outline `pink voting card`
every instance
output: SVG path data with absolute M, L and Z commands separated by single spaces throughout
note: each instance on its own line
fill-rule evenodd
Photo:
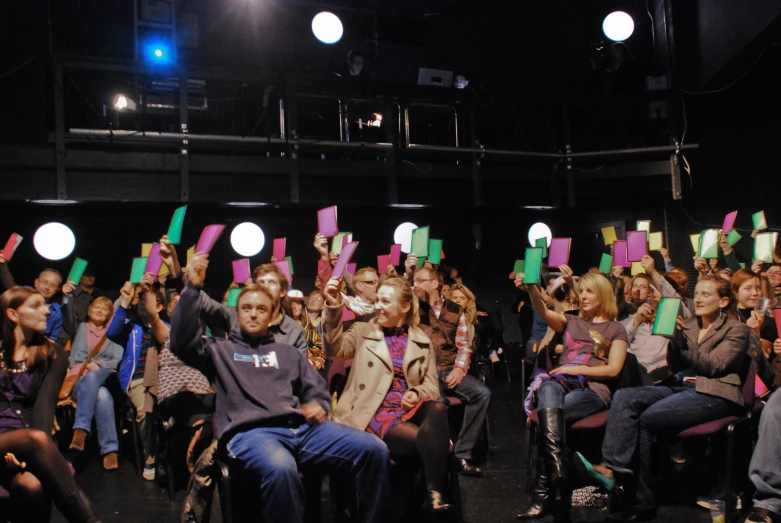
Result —
M 553 238 L 549 249 L 548 262 L 549 267 L 557 267 L 568 264 L 570 251 L 571 242 L 571 238 Z
M 151 273 L 155 276 L 157 276 L 162 266 L 163 262 L 160 255 L 160 247 L 159 243 L 153 243 L 148 258 L 145 270 L 145 273 Z
M 381 275 L 386 273 L 389 265 L 393 265 L 390 262 L 390 255 L 378 255 L 377 258 L 377 265 L 379 274 Z
M 274 265 L 280 269 L 285 275 L 288 281 L 288 285 L 292 285 L 292 276 L 290 270 L 290 264 L 289 260 L 284 260 L 280 261 L 274 262 Z
M 647 235 L 647 231 L 631 231 L 627 233 L 627 261 L 632 262 L 638 262 L 642 260 L 642 258 L 648 254 Z
M 287 257 L 285 256 L 286 244 L 286 238 L 278 238 L 273 240 L 273 252 L 272 256 L 278 260 L 283 260 Z
M 333 270 L 333 277 L 342 278 L 345 271 L 346 267 L 350 260 L 358 245 L 358 242 L 351 242 L 346 245 L 343 249 L 341 253 Z
M 389 259 L 391 265 L 395 266 L 399 266 L 401 262 L 401 252 L 402 244 L 396 244 L 392 245 L 391 244 Z
M 13 233 L 9 238 L 2 252 L 4 257 L 6 261 L 10 261 L 12 259 L 13 255 L 21 242 L 23 238 L 19 234 Z
M 735 222 L 737 217 L 738 211 L 734 211 L 728 214 L 727 214 L 724 220 L 722 228 L 722 234 L 729 234 L 734 228 Z
M 318 211 L 318 231 L 326 237 L 328 238 L 336 236 L 339 233 L 337 221 L 337 206 L 332 206 Z
M 627 241 L 618 240 L 613 243 L 614 251 L 614 265 L 623 267 L 628 268 L 632 267 L 632 263 L 628 261 L 627 250 Z
M 354 276 L 357 269 L 357 263 L 348 263 L 346 267 L 346 271 L 352 275 Z
M 350 321 L 356 318 L 355 314 L 350 309 L 345 306 L 343 306 L 343 314 L 342 321 L 345 322 Z
M 212 224 L 205 227 L 196 246 L 195 253 L 209 253 L 216 243 L 224 229 L 225 225 Z
M 251 278 L 250 273 L 250 263 L 249 259 L 245 258 L 245 259 L 236 260 L 232 262 L 234 281 L 235 283 L 239 284 L 247 282 Z
M 773 309 L 774 318 L 778 329 L 781 329 L 781 309 Z M 781 332 L 781 330 L 778 330 L 778 332 Z

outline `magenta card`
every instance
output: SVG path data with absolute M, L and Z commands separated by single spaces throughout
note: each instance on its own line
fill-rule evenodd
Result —
M 13 255 L 21 242 L 23 238 L 19 234 L 13 233 L 9 238 L 2 252 L 4 257 L 6 261 L 10 261 L 12 259 Z
M 352 320 L 356 318 L 355 314 L 350 309 L 345 306 L 343 306 L 343 314 L 342 321 L 344 322 Z
M 402 246 L 401 244 L 395 244 L 391 245 L 390 254 L 389 256 L 390 260 L 390 264 L 394 266 L 399 266 L 401 262 L 401 258 Z
M 213 224 L 205 227 L 196 246 L 195 253 L 209 253 L 216 243 L 224 229 L 225 225 Z
M 632 263 L 628 261 L 627 242 L 628 241 L 618 240 L 613 243 L 614 251 L 614 266 L 620 266 L 626 268 L 632 268 Z
M 389 265 L 392 265 L 390 261 L 390 255 L 378 255 L 377 258 L 377 266 L 379 274 L 381 275 L 386 273 Z
M 568 264 L 570 251 L 571 242 L 571 238 L 553 238 L 549 249 L 548 258 L 548 267 L 557 267 Z
M 642 260 L 642 258 L 648 254 L 647 231 L 631 231 L 627 233 L 627 262 L 638 262 Z
M 280 261 L 274 262 L 274 265 L 280 269 L 284 273 L 287 278 L 289 285 L 292 285 L 292 276 L 290 270 L 290 264 L 289 260 L 284 260 Z
M 318 211 L 318 231 L 326 237 L 330 238 L 335 236 L 339 233 L 337 219 L 337 206 L 332 206 Z
M 278 260 L 283 260 L 287 257 L 285 256 L 286 244 L 286 238 L 278 238 L 273 240 L 273 252 L 272 256 Z
M 734 228 L 735 222 L 737 217 L 738 211 L 734 211 L 728 214 L 727 214 L 724 220 L 722 228 L 722 234 L 729 234 Z
M 145 270 L 145 273 L 151 273 L 155 276 L 157 276 L 162 266 L 163 262 L 160 255 L 160 247 L 159 243 L 153 243 L 148 258 Z
M 333 270 L 333 277 L 339 278 L 341 279 L 346 269 L 346 267 L 350 260 L 358 245 L 358 242 L 352 242 L 345 245 L 341 253 Z
M 234 281 L 235 283 L 240 284 L 247 282 L 251 278 L 250 271 L 250 262 L 248 258 L 237 260 L 232 262 Z
M 346 267 L 347 272 L 354 276 L 357 269 L 357 263 L 348 263 Z

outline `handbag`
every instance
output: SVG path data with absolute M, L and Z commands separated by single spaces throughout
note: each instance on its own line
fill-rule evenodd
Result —
M 104 335 L 99 342 L 91 352 L 75 373 L 70 373 L 65 378 L 61 387 L 58 399 L 60 402 L 69 400 L 73 390 L 78 380 L 85 374 L 88 365 L 95 356 L 100 352 L 107 341 L 108 337 Z

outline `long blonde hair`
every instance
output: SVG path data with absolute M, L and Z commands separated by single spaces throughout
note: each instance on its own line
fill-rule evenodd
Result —
M 477 319 L 476 298 L 472 291 L 468 289 L 465 285 L 459 284 L 452 285 L 447 297 L 452 301 L 452 294 L 454 291 L 458 291 L 464 294 L 468 298 L 468 303 L 464 310 L 465 317 L 468 325 L 474 325 L 478 323 Z
M 399 277 L 391 277 L 384 281 L 381 286 L 393 287 L 398 290 L 397 297 L 400 303 L 405 304 L 410 304 L 410 308 L 403 322 L 410 327 L 418 326 L 420 322 L 419 313 L 419 301 L 406 279 Z
M 618 313 L 616 299 L 610 282 L 602 273 L 585 273 L 580 279 L 578 286 L 579 291 L 584 285 L 592 290 L 593 294 L 600 300 L 600 309 L 597 315 L 602 317 L 609 321 L 617 319 Z M 581 307 L 581 316 L 582 318 L 583 312 Z

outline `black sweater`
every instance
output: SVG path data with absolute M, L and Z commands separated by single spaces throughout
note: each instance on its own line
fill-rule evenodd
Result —
M 216 381 L 217 387 L 215 421 L 215 431 L 218 439 L 226 441 L 236 433 L 257 426 L 298 426 L 306 421 L 300 405 L 317 401 L 326 411 L 330 410 L 330 397 L 322 379 L 308 361 L 293 346 L 275 343 L 271 334 L 259 339 L 246 337 L 236 330 L 231 331 L 228 339 L 202 337 L 199 321 L 201 301 L 199 288 L 189 285 L 183 291 L 172 318 L 170 344 L 170 350 L 187 364 L 200 370 L 211 381 Z

